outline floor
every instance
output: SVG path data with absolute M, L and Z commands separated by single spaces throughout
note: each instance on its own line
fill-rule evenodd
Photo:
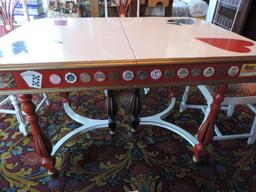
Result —
M 1 114 L 0 119 L 0 151 L 1 155 L 0 166 L 0 187 L 2 192 L 13 192 L 20 191 L 27 192 L 48 191 L 52 192 L 63 191 L 116 192 L 125 192 L 137 190 L 141 192 L 195 192 L 199 191 L 214 192 L 218 191 L 223 192 L 231 191 L 254 192 L 256 184 L 256 145 L 247 145 L 245 140 L 214 142 L 207 147 L 208 155 L 206 159 L 197 164 L 192 161 L 192 148 L 186 141 L 172 132 L 151 126 L 139 127 L 136 134 L 131 133 L 129 125 L 129 105 L 131 90 L 117 91 L 116 95 L 118 99 L 119 111 L 117 117 L 119 123 L 116 135 L 110 135 L 107 129 L 85 133 L 67 143 L 56 155 L 56 166 L 60 173 L 58 177 L 54 178 L 49 177 L 34 152 L 31 136 L 25 138 L 18 132 L 16 120 L 13 116 Z M 42 128 L 54 143 L 65 134 L 79 125 L 71 120 L 64 112 L 58 94 L 49 94 L 51 105 L 43 107 L 40 113 L 40 124 Z M 80 114 L 84 114 L 96 118 L 105 118 L 104 101 L 104 93 L 99 91 L 90 91 L 92 92 L 74 93 L 69 96 L 73 108 Z M 216 123 L 226 132 L 238 133 L 249 129 L 253 117 L 251 112 L 243 106 L 238 106 L 233 118 L 227 118 L 225 114 L 220 111 Z M 143 116 L 159 112 L 167 106 L 168 100 L 168 92 L 165 88 L 151 89 L 149 96 L 143 96 Z M 176 107 L 172 114 L 166 118 L 169 122 L 173 122 L 187 130 L 195 133 L 203 117 L 199 110 L 187 110 L 181 115 Z M 195 96 L 190 98 L 195 102 L 200 102 L 200 97 Z

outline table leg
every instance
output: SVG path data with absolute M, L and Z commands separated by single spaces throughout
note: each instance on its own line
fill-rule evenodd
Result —
M 48 170 L 48 174 L 51 175 L 55 175 L 57 174 L 57 170 L 56 170 L 54 165 L 55 163 L 55 158 L 51 156 L 50 155 L 52 151 L 52 146 L 50 141 L 43 132 L 40 127 L 38 121 L 38 116 L 35 111 L 36 107 L 32 101 L 31 102 L 32 96 L 31 94 L 24 94 L 19 96 L 19 98 L 21 102 L 23 111 L 26 113 L 27 120 L 28 120 L 32 128 L 32 136 L 36 154 L 42 159 L 42 165 Z
M 115 117 L 117 113 L 118 109 L 116 101 L 114 95 L 114 91 L 112 90 L 106 90 L 106 97 L 105 108 L 106 108 L 109 119 L 108 117 L 108 126 L 110 129 L 110 134 L 114 134 L 116 129 L 116 121 Z
M 69 103 L 68 96 L 69 96 L 69 92 L 62 92 L 58 94 L 62 97 L 62 102 L 65 103 Z
M 198 141 L 199 143 L 195 145 L 194 150 L 194 154 L 193 159 L 195 162 L 199 161 L 205 152 L 205 147 L 212 141 L 214 128 L 214 122 L 216 118 L 217 114 L 224 99 L 224 93 L 226 89 L 227 86 L 225 85 L 219 85 L 217 89 L 216 93 L 213 99 L 213 103 L 211 104 L 211 108 L 209 113 L 205 120 L 202 123 L 199 128 L 198 133 Z
M 131 99 L 130 108 L 131 118 L 130 116 L 131 126 L 131 130 L 132 132 L 136 132 L 137 130 L 137 126 L 139 125 L 140 119 L 140 114 L 142 107 L 140 92 L 140 89 L 134 89 L 133 95 Z

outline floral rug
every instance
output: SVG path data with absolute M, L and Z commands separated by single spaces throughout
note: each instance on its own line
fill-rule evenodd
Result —
M 60 192 L 82 191 L 87 192 L 126 192 L 130 191 L 149 192 L 194 192 L 198 191 L 215 192 L 237 191 L 248 192 L 256 191 L 256 145 L 247 145 L 245 139 L 219 142 L 215 141 L 207 147 L 208 157 L 200 163 L 193 163 L 192 158 L 192 147 L 183 139 L 170 131 L 151 126 L 140 126 L 136 134 L 131 133 L 129 125 L 129 102 L 132 91 L 115 91 L 118 100 L 119 110 L 117 117 L 118 123 L 116 135 L 110 135 L 107 129 L 93 131 L 82 134 L 68 142 L 56 155 L 56 166 L 60 173 L 58 177 L 52 178 L 46 174 L 46 170 L 40 165 L 40 160 L 36 157 L 30 137 L 24 137 L 19 133 L 15 116 L 0 114 L 0 192 L 37 192 L 41 191 Z M 79 126 L 64 113 L 60 98 L 57 94 L 49 94 L 50 104 L 40 110 L 40 123 L 41 127 L 54 143 L 65 134 Z M 99 91 L 90 91 L 92 92 L 75 93 L 69 96 L 73 109 L 80 114 L 95 118 L 107 118 L 104 107 L 104 93 Z M 233 117 L 228 119 L 222 111 L 218 115 L 217 123 L 224 132 L 239 133 L 250 129 L 253 117 L 252 113 L 246 108 L 242 106 L 238 106 Z M 179 113 L 178 102 L 176 108 L 166 119 L 194 133 L 202 120 L 203 116 L 199 110 L 186 110 L 183 114 Z M 149 95 L 143 97 L 143 116 L 156 113 L 168 106 L 168 92 L 164 89 L 157 88 L 150 91 Z

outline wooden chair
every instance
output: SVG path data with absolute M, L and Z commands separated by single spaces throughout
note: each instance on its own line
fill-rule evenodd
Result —
M 3 98 L 1 98 L 0 105 L 0 113 L 11 114 L 16 115 L 17 120 L 19 125 L 19 131 L 23 133 L 25 137 L 26 136 L 28 135 L 28 129 L 27 131 L 26 121 L 25 121 L 23 116 L 24 114 L 25 113 L 21 111 L 19 104 L 18 99 L 16 95 L 11 94 L 11 95 L 6 96 Z M 4 28 L 4 33 L 6 34 L 15 29 L 14 22 L 14 10 L 18 2 L 18 0 L 0 0 L 0 17 L 2 20 Z M 43 93 L 41 101 L 37 104 L 36 112 L 37 111 L 41 108 L 44 103 L 49 104 L 46 93 L 44 94 Z M 23 5 L 24 15 L 26 17 L 26 21 L 29 21 L 29 18 L 26 3 L 25 1 L 22 1 Z M 9 109 L 5 107 L 5 105 L 10 102 L 13 107 L 13 109 Z

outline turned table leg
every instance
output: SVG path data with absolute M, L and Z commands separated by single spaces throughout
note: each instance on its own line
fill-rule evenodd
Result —
M 209 113 L 207 117 L 202 123 L 199 128 L 198 133 L 198 139 L 199 143 L 195 145 L 194 150 L 194 154 L 193 159 L 195 162 L 199 161 L 205 152 L 205 147 L 212 141 L 214 128 L 214 122 L 216 118 L 217 114 L 224 99 L 224 94 L 226 89 L 226 85 L 219 85 L 216 91 L 215 95 L 213 99 L 213 103 L 211 104 L 211 108 Z
M 69 98 L 68 100 L 69 92 L 62 92 L 58 94 L 62 97 L 62 103 L 69 103 Z
M 57 170 L 55 168 L 55 158 L 50 155 L 52 151 L 52 146 L 50 141 L 45 135 L 41 129 L 38 122 L 38 116 L 35 111 L 36 107 L 31 100 L 32 99 L 32 95 L 28 94 L 24 94 L 19 96 L 19 98 L 21 102 L 23 111 L 26 113 L 26 117 L 30 124 L 32 128 L 32 134 L 33 142 L 36 154 L 42 159 L 42 165 L 48 170 L 48 174 L 51 175 L 55 175 L 57 174 Z
M 131 123 L 131 130 L 132 132 L 136 132 L 137 131 L 137 127 L 139 124 L 140 118 L 140 114 L 142 107 L 140 92 L 140 89 L 134 89 L 133 95 L 131 99 L 130 106 L 130 111 L 131 115 L 130 119 Z
M 110 129 L 110 134 L 114 134 L 116 129 L 116 119 L 115 119 L 118 109 L 116 101 L 114 95 L 114 91 L 112 90 L 106 90 L 106 98 L 105 107 L 107 111 L 108 117 L 109 117 L 108 120 L 108 126 Z

